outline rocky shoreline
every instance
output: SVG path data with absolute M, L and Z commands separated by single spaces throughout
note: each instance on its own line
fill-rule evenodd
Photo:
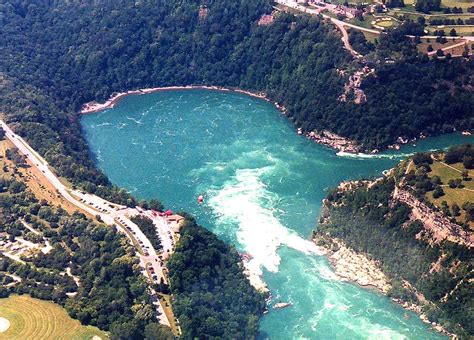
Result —
M 234 92 L 244 94 L 270 102 L 272 101 L 265 92 L 257 92 L 236 88 L 216 86 L 198 85 L 190 85 L 186 86 L 174 86 L 147 88 L 118 93 L 113 94 L 107 101 L 103 103 L 91 102 L 84 104 L 79 111 L 80 114 L 88 114 L 93 113 L 114 107 L 119 101 L 128 95 L 140 95 L 162 91 L 179 90 L 204 89 L 226 92 Z M 358 154 L 365 152 L 372 154 L 378 153 L 379 149 L 367 150 L 363 150 L 361 146 L 355 141 L 345 137 L 336 134 L 328 130 L 315 130 L 308 132 L 303 132 L 302 128 L 297 128 L 297 135 L 303 135 L 317 143 L 333 149 L 339 153 Z M 393 144 L 388 146 L 387 149 L 392 149 L 399 150 L 401 146 L 410 142 L 415 142 L 418 138 L 408 139 L 398 137 L 397 141 Z M 287 109 L 281 103 L 274 102 L 275 107 L 284 115 L 289 117 Z M 463 135 L 470 135 L 470 131 L 463 131 Z M 420 133 L 419 139 L 428 137 Z
M 391 288 L 390 280 L 383 272 L 377 262 L 368 258 L 366 255 L 356 252 L 345 244 L 342 240 L 314 234 L 313 241 L 318 247 L 327 257 L 337 277 L 342 281 L 353 282 L 365 288 L 372 288 L 386 296 Z M 431 322 L 423 312 L 421 305 L 415 304 L 396 298 L 391 298 L 392 301 L 400 305 L 405 309 L 417 313 L 422 321 L 431 325 L 434 330 L 448 336 L 452 339 L 457 339 L 456 335 L 449 332 L 441 325 L 435 322 Z
M 346 246 L 342 240 L 336 239 L 328 239 L 315 235 L 312 240 L 327 257 L 333 268 L 336 275 L 340 280 L 353 282 L 363 287 L 373 288 L 384 294 L 388 292 L 391 287 L 389 280 L 383 272 L 381 271 L 377 262 L 369 259 L 365 255 L 361 254 Z
M 359 253 L 347 245 L 342 239 L 334 238 L 320 232 L 314 231 L 312 239 L 322 253 L 326 255 L 335 273 L 336 277 L 343 281 L 352 282 L 366 288 L 372 288 L 384 295 L 388 295 L 391 288 L 391 281 L 382 270 L 380 264 L 376 261 L 368 258 L 367 254 Z M 452 339 L 457 339 L 456 335 L 447 331 L 443 326 L 435 322 L 431 322 L 423 311 L 423 306 L 429 303 L 421 293 L 417 292 L 415 288 L 405 281 L 404 284 L 405 288 L 415 293 L 419 302 L 417 304 L 408 302 L 397 298 L 391 298 L 392 301 L 400 305 L 405 309 L 417 313 L 422 321 L 431 325 L 434 330 L 448 336 Z M 338 190 L 343 191 L 352 190 L 365 184 L 369 186 L 375 184 L 377 180 L 372 181 L 351 181 L 343 182 L 339 185 Z M 327 200 L 323 200 L 323 207 L 321 213 L 320 224 L 325 224 L 330 222 L 330 214 Z
M 242 89 L 216 86 L 196 85 L 189 85 L 187 86 L 177 86 L 161 87 L 147 88 L 112 94 L 110 98 L 103 103 L 94 102 L 85 103 L 80 109 L 79 114 L 89 114 L 93 113 L 114 107 L 120 100 L 129 95 L 140 95 L 163 91 L 178 90 L 185 90 L 200 89 L 213 90 L 225 92 L 233 92 L 245 94 L 249 96 L 271 102 L 266 93 L 262 92 L 255 92 Z M 327 130 L 318 131 L 314 131 L 303 133 L 302 129 L 298 127 L 297 132 L 300 135 L 304 135 L 308 138 L 320 144 L 331 148 L 339 152 L 343 152 L 355 154 L 361 152 L 361 147 L 354 141 L 338 135 Z M 288 111 L 281 103 L 274 102 L 275 107 L 284 115 L 288 117 Z
M 112 94 L 110 98 L 104 103 L 93 102 L 85 103 L 81 108 L 79 112 L 81 114 L 88 114 L 93 113 L 114 107 L 120 100 L 129 95 L 140 95 L 163 91 L 182 90 L 202 89 L 211 90 L 242 93 L 257 98 L 262 99 L 266 101 L 270 101 L 265 93 L 258 93 L 240 89 L 215 86 L 197 85 L 190 85 L 186 86 L 177 86 L 161 87 L 147 88 Z M 285 113 L 287 109 L 275 103 L 278 109 Z
M 298 128 L 297 132 L 299 135 L 303 135 L 319 144 L 329 147 L 339 152 L 343 152 L 347 153 L 356 154 L 361 152 L 361 147 L 354 141 L 344 137 L 338 135 L 327 130 L 318 131 L 314 131 L 303 133 L 302 129 Z

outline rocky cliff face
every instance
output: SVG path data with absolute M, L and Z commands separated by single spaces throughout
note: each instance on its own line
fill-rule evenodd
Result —
M 474 288 L 474 233 L 465 226 L 457 224 L 454 218 L 450 218 L 442 211 L 421 196 L 414 181 L 415 166 L 413 161 L 404 161 L 381 178 L 371 181 L 359 181 L 345 182 L 330 192 L 324 202 L 318 227 L 313 236 L 314 242 L 324 251 L 332 265 L 335 273 L 340 279 L 350 281 L 369 288 L 374 288 L 390 297 L 405 308 L 417 312 L 424 321 L 430 323 L 433 328 L 450 336 L 471 337 L 474 333 L 474 314 L 465 311 L 472 310 L 472 292 Z

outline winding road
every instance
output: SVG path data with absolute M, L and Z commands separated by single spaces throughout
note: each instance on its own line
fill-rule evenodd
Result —
M 342 35 L 342 39 L 344 46 L 354 57 L 359 58 L 363 56 L 353 49 L 349 42 L 348 34 L 346 27 L 352 28 L 361 31 L 375 34 L 379 35 L 384 33 L 378 30 L 371 29 L 355 25 L 332 17 L 328 15 L 323 13 L 324 10 L 330 10 L 330 6 L 336 7 L 335 5 L 327 4 L 323 7 L 318 8 L 312 7 L 307 7 L 299 4 L 294 0 L 275 0 L 275 2 L 279 4 L 287 7 L 292 8 L 305 13 L 316 15 L 320 15 L 324 18 L 328 19 L 341 31 Z M 461 39 L 467 42 L 474 42 L 474 36 L 458 36 L 454 37 L 448 37 L 455 40 Z M 421 37 L 422 38 L 436 39 L 437 36 L 426 35 Z M 407 35 L 407 37 L 414 38 L 414 36 Z
M 117 230 L 125 234 L 137 251 L 135 252 L 139 258 L 142 269 L 142 274 L 146 276 L 149 281 L 153 281 L 159 284 L 161 277 L 167 283 L 167 279 L 162 260 L 149 240 L 136 224 L 131 221 L 129 217 L 134 215 L 141 214 L 153 219 L 155 223 L 160 223 L 163 229 L 169 226 L 165 218 L 157 215 L 150 211 L 146 211 L 136 208 L 130 208 L 107 201 L 97 196 L 89 194 L 76 190 L 72 190 L 65 186 L 53 172 L 47 162 L 21 137 L 13 132 L 9 126 L 2 120 L 0 120 L 0 125 L 5 132 L 5 135 L 31 163 L 35 167 L 43 174 L 47 181 L 51 183 L 59 194 L 76 207 L 92 216 L 100 217 L 101 220 L 108 225 L 115 226 Z M 154 304 L 157 308 L 159 321 L 160 323 L 169 327 L 174 324 L 174 320 L 169 319 L 164 310 L 163 302 L 157 298 L 157 294 L 150 288 L 152 298 L 155 300 Z M 173 250 L 173 244 L 168 240 L 162 240 L 164 253 L 170 254 Z M 150 272 L 151 267 L 157 276 L 156 281 L 151 277 Z M 170 227 L 168 232 L 173 233 L 173 231 Z
M 358 26 L 339 20 L 328 15 L 323 13 L 323 11 L 328 9 L 329 3 L 324 7 L 316 8 L 312 8 L 303 6 L 292 0 L 275 0 L 275 2 L 281 5 L 295 9 L 301 11 L 305 13 L 316 15 L 321 15 L 323 18 L 328 19 L 341 31 L 342 35 L 341 39 L 342 39 L 344 46 L 353 56 L 361 59 L 362 55 L 353 49 L 349 42 L 349 39 L 347 31 L 345 27 L 349 27 L 357 29 L 363 31 L 376 34 L 380 34 L 380 31 L 372 29 L 365 28 Z

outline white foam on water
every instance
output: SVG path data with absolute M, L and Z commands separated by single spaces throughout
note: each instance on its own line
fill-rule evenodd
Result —
M 365 159 L 376 158 L 383 158 L 394 159 L 405 158 L 415 154 L 416 153 L 407 153 L 387 154 L 373 154 L 357 153 L 357 154 L 345 152 L 340 151 L 335 154 L 340 157 L 353 158 Z
M 352 317 L 342 318 L 338 318 L 341 323 L 345 326 L 345 328 L 349 329 L 360 336 L 366 339 L 375 340 L 402 340 L 407 339 L 407 336 L 402 333 L 391 328 L 385 326 L 373 321 L 366 317 L 361 315 L 352 315 Z M 355 319 L 358 322 L 354 322 Z
M 102 156 L 102 152 L 100 146 L 97 150 L 95 155 L 98 162 L 102 162 L 104 160 Z
M 132 117 L 127 116 L 126 119 L 127 119 L 134 122 L 139 125 L 143 124 L 144 123 L 140 120 L 138 120 Z
M 407 336 L 395 330 L 382 325 L 378 323 L 372 321 L 363 316 L 359 315 L 355 317 L 338 318 L 338 321 L 342 323 L 345 328 L 349 329 L 353 332 L 358 335 L 362 338 L 370 340 L 404 340 L 409 338 Z M 357 320 L 357 322 L 353 321 Z
M 234 178 L 225 182 L 222 188 L 210 190 L 208 204 L 217 215 L 219 223 L 225 225 L 237 225 L 236 235 L 238 242 L 252 257 L 248 268 L 260 276 L 262 267 L 272 272 L 277 272 L 280 262 L 280 256 L 276 253 L 279 246 L 284 245 L 307 254 L 318 253 L 318 249 L 314 243 L 299 236 L 294 232 L 286 228 L 274 215 L 273 205 L 279 200 L 278 195 L 269 191 L 261 180 L 261 176 L 272 170 L 272 166 L 254 169 L 237 169 Z
M 370 330 L 368 330 L 367 339 L 372 340 L 386 339 L 389 340 L 401 340 L 408 339 L 407 336 L 406 336 L 395 331 L 387 328 L 379 327 L 381 328 Z
M 97 128 L 107 126 L 113 125 L 109 122 L 104 122 L 99 124 L 98 124 L 92 127 Z
M 395 154 L 381 154 L 377 153 L 375 154 L 357 153 L 357 154 L 340 151 L 336 153 L 337 156 L 342 157 L 350 158 L 369 159 L 373 158 L 378 159 L 386 158 L 391 159 L 402 159 L 415 155 L 418 151 L 404 153 L 398 152 Z M 422 151 L 425 152 L 433 152 L 442 149 L 448 149 L 448 147 L 444 147 L 446 148 L 433 148 L 428 150 Z

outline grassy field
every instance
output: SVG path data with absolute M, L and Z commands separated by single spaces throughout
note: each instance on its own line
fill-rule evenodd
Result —
M 471 0 L 441 0 L 441 3 L 442 7 L 460 7 L 464 9 L 474 6 L 473 1 Z
M 374 40 L 379 40 L 381 35 L 373 33 L 364 31 L 361 33 L 363 33 L 367 41 L 369 41 L 373 43 L 376 41 Z
M 437 43 L 435 39 L 421 39 L 421 44 L 420 42 L 417 46 L 418 50 L 423 53 L 428 53 L 427 49 L 429 45 L 432 45 L 434 51 L 438 50 L 436 49 L 441 49 L 446 48 L 453 45 L 455 45 L 460 41 L 454 41 L 447 39 L 449 40 L 445 44 Z
M 474 26 L 472 25 L 459 25 L 453 26 L 447 25 L 443 25 L 441 26 L 427 26 L 426 29 L 431 33 L 432 33 L 436 30 L 441 29 L 445 31 L 446 35 L 448 35 L 447 39 L 449 39 L 449 32 L 453 27 L 456 31 L 458 36 L 470 36 L 474 34 Z M 442 28 L 437 28 L 440 27 Z
M 366 15 L 362 21 L 361 20 L 353 19 L 348 20 L 349 23 L 362 27 L 370 29 L 373 29 L 373 27 L 371 24 L 371 20 L 372 22 L 375 18 L 371 15 Z
M 81 325 L 79 321 L 72 319 L 62 307 L 53 303 L 32 298 L 26 295 L 13 295 L 8 298 L 0 299 L 0 316 L 9 320 L 11 324 L 10 328 L 5 332 L 0 334 L 0 339 L 90 339 L 94 337 L 104 339 L 108 338 L 107 334 L 94 327 Z
M 457 14 L 453 14 L 433 15 L 425 15 L 425 19 L 426 18 L 429 20 L 434 20 L 439 19 L 437 20 L 451 19 L 455 20 L 460 19 L 466 20 L 467 19 L 474 17 L 474 13 L 459 13 Z
M 474 170 L 469 170 L 469 176 L 471 180 L 462 182 L 465 188 L 451 188 L 447 185 L 450 179 L 455 179 L 462 178 L 461 171 L 465 169 L 462 163 L 451 164 L 449 165 L 435 160 L 431 166 L 432 171 L 429 173 L 429 177 L 438 176 L 441 178 L 443 190 L 445 194 L 437 199 L 433 198 L 433 192 L 427 193 L 427 198 L 438 207 L 441 207 L 441 202 L 446 201 L 450 207 L 455 203 L 460 207 L 466 202 L 474 202 Z M 457 217 L 457 221 L 465 221 L 465 215 L 463 210 L 461 210 L 461 215 Z M 471 228 L 474 227 L 474 223 L 471 223 Z
M 398 24 L 398 23 L 393 20 L 381 20 L 376 23 L 376 25 L 380 26 L 384 28 L 392 28 L 399 25 Z

